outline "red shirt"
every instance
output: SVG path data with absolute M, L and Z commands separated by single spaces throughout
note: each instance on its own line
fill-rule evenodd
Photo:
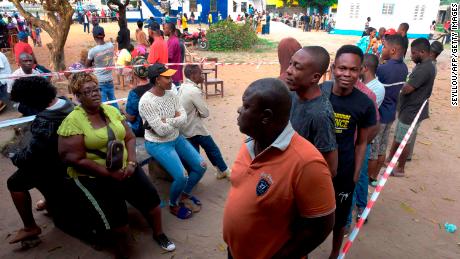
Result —
M 32 55 L 33 53 L 32 47 L 27 43 L 20 41 L 14 45 L 14 52 L 16 61 L 19 65 L 19 58 L 20 54 L 25 53 Z
M 151 46 L 149 54 L 147 60 L 150 64 L 159 63 L 165 64 L 168 63 L 168 48 L 167 44 L 162 37 L 154 37 L 154 41 Z

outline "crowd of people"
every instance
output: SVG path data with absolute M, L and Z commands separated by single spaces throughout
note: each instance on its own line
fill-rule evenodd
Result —
M 335 27 L 335 20 L 332 14 L 306 13 L 297 13 L 295 12 L 291 14 L 281 14 L 283 13 L 274 14 L 274 19 L 278 19 L 284 23 L 295 28 L 299 28 L 306 32 L 314 31 L 318 32 L 319 30 L 329 32 Z
M 328 52 L 321 46 L 303 46 L 293 38 L 283 39 L 277 47 L 281 73 L 274 78 L 259 79 L 250 84 L 243 94 L 237 122 L 241 132 L 249 137 L 243 143 L 232 167 L 227 164 L 204 122 L 210 113 L 200 89 L 203 78 L 201 67 L 193 64 L 169 66 L 163 64 L 184 62 L 183 46 L 175 23 L 159 24 L 153 21 L 147 24 L 148 34 L 143 31 L 144 23 L 139 20 L 136 32 L 136 46 L 131 45 L 116 52 L 114 44 L 105 41 L 105 30 L 100 24 L 91 29 L 96 46 L 82 52 L 81 59 L 68 69 L 112 66 L 116 56 L 117 64 L 143 65 L 132 68 L 132 85 L 125 108 L 102 103 L 115 98 L 112 70 L 100 70 L 89 73 L 68 73 L 69 89 L 76 103 L 59 96 L 48 78 L 39 76 L 25 77 L 7 81 L 7 95 L 24 115 L 37 115 L 30 127 L 32 138 L 26 147 L 11 155 L 12 162 L 19 169 L 7 180 L 8 189 L 24 226 L 9 240 L 15 243 L 40 235 L 41 229 L 33 219 L 30 189 L 37 188 L 46 200 L 44 205 L 52 217 L 55 225 L 67 233 L 92 243 L 109 243 L 121 259 L 129 256 L 127 202 L 140 211 L 152 229 L 152 238 L 163 250 L 172 251 L 177 247 L 163 231 L 159 194 L 136 159 L 136 137 L 143 139 L 146 151 L 172 178 L 167 207 L 172 215 L 183 220 L 191 218 L 202 209 L 202 201 L 192 193 L 209 167 L 199 152 L 201 146 L 216 170 L 216 179 L 230 178 L 231 185 L 224 211 L 223 237 L 228 246 L 228 258 L 303 258 L 322 243 L 332 231 L 333 237 L 330 258 L 337 258 L 344 238 L 353 220 L 353 210 L 358 220 L 367 204 L 368 185 L 375 187 L 381 170 L 391 159 L 423 103 L 431 95 L 436 74 L 436 58 L 443 50 L 443 44 L 422 38 L 415 39 L 410 45 L 410 58 L 416 65 L 409 77 L 404 58 L 409 48 L 408 23 L 402 23 L 397 30 L 381 28 L 379 32 L 367 25 L 366 32 L 359 44 L 340 46 L 332 62 Z M 44 71 L 36 62 L 32 49 L 23 44 L 17 56 L 19 68 L 12 75 L 38 74 Z M 417 129 L 430 113 L 426 105 L 392 175 L 396 177 L 406 176 L 405 164 L 413 151 Z M 331 26 L 327 16 L 304 15 L 305 26 L 317 30 Z M 262 19 L 271 15 L 260 13 L 255 29 L 264 32 Z M 0 54 L 0 68 L 4 74 L 9 65 L 4 55 Z M 329 68 L 333 80 L 319 83 Z M 397 118 L 394 137 L 390 140 L 390 130 Z M 27 43 L 27 38 L 20 37 L 21 43 Z
M 0 74 L 7 75 L 19 76 L 27 74 L 35 74 L 51 72 L 51 71 L 42 65 L 38 64 L 37 60 L 33 51 L 33 47 L 42 47 L 41 35 L 41 28 L 24 19 L 17 14 L 13 14 L 12 16 L 3 16 L 8 20 L 0 19 L 1 44 L 1 48 L 11 49 L 16 63 L 15 66 L 11 66 L 6 56 L 0 51 L 0 59 L 2 63 L 0 67 Z M 7 107 L 8 96 L 11 91 L 14 80 L 3 79 L 0 85 L 0 113 Z M 18 109 L 26 116 L 35 114 L 34 113 L 33 109 L 29 109 L 23 105 L 19 105 Z M 29 43 L 29 37 L 33 40 L 33 46 Z M 17 70 L 13 68 L 17 66 Z M 2 18 L 1 13 L 0 18 Z

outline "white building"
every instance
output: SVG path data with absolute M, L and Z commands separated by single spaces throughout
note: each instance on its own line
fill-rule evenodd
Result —
M 440 3 L 440 0 L 339 0 L 338 4 L 334 34 L 358 35 L 362 35 L 367 17 L 371 17 L 370 26 L 376 28 L 377 30 L 381 27 L 397 29 L 400 23 L 407 22 L 410 27 L 408 33 L 409 38 L 427 37 L 430 32 L 430 26 L 432 21 L 436 20 Z

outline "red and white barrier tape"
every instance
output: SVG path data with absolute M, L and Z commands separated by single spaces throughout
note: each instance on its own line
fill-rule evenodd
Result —
M 24 77 L 43 76 L 61 76 L 67 73 L 89 72 L 100 71 L 106 71 L 127 68 L 131 69 L 137 67 L 148 67 L 154 64 L 149 64 L 147 65 L 139 65 L 117 66 L 113 66 L 93 68 L 89 68 L 77 70 L 69 70 L 58 72 L 42 73 L 38 74 L 18 75 L 14 76 L 12 75 L 4 76 L 0 76 L 0 80 L 7 79 L 15 79 Z M 236 62 L 232 63 L 228 62 L 208 62 L 202 61 L 204 62 L 180 63 L 170 63 L 164 64 L 168 66 L 175 65 L 209 65 L 228 66 L 251 65 L 255 65 L 257 69 L 262 65 L 276 65 L 280 62 Z
M 377 199 L 382 191 L 384 186 L 395 166 L 414 129 L 417 123 L 421 113 L 425 106 L 428 100 L 425 100 L 418 112 L 411 125 L 405 135 L 396 152 L 392 158 L 384 173 L 380 178 L 376 187 L 373 194 L 368 202 L 366 207 L 361 216 L 350 235 L 342 250 L 341 254 L 339 255 L 338 259 L 343 259 L 349 250 L 357 236 L 361 228 L 368 216 Z

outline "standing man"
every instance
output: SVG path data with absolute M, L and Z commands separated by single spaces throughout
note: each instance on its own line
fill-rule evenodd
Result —
M 242 97 L 243 103 L 238 110 L 238 124 L 241 132 L 249 136 L 241 148 L 232 169 L 231 187 L 225 207 L 223 223 L 223 237 L 228 246 L 229 258 L 249 258 L 253 259 L 272 258 L 299 258 L 308 254 L 324 241 L 333 228 L 335 204 L 330 172 L 322 156 L 313 145 L 296 133 L 289 122 L 289 116 L 291 103 L 289 93 L 283 82 L 277 79 L 267 78 L 255 81 L 246 90 Z
M 370 128 L 376 124 L 376 113 L 374 103 L 363 93 L 355 87 L 360 74 L 363 58 L 363 53 L 358 47 L 351 45 L 343 45 L 337 52 L 332 69 L 334 76 L 334 81 L 324 83 L 321 89 L 325 95 L 329 98 L 335 112 L 336 130 L 336 138 L 338 146 L 338 163 L 337 174 L 333 181 L 335 191 L 336 205 L 336 218 L 333 233 L 333 244 L 331 253 L 329 258 L 337 258 L 342 244 L 347 220 L 351 207 L 355 184 L 358 180 L 361 167 L 364 159 Z
M 204 124 L 203 120 L 209 116 L 209 111 L 206 103 L 202 95 L 202 91 L 198 85 L 203 82 L 203 77 L 201 68 L 197 65 L 186 65 L 184 71 L 186 78 L 185 83 L 181 85 L 178 94 L 179 99 L 187 114 L 187 123 L 181 128 L 180 133 L 185 136 L 198 152 L 200 152 L 200 146 L 203 148 L 211 163 L 216 167 L 217 171 L 216 175 L 217 179 L 222 179 L 226 177 L 230 177 L 230 171 L 222 156 L 221 152 Z
M 7 90 L 8 79 L 0 79 L 0 112 L 4 110 L 5 109 L 7 105 L 6 103 L 8 99 L 8 95 Z M 0 52 L 0 77 L 5 76 L 9 76 L 11 73 L 11 68 L 7 58 L 4 54 Z
M 383 165 L 385 160 L 390 131 L 396 116 L 396 110 L 399 93 L 408 75 L 408 69 L 403 60 L 404 51 L 404 42 L 403 37 L 397 34 L 393 35 L 386 34 L 385 37 L 381 58 L 387 62 L 378 66 L 376 73 L 378 79 L 385 87 L 385 96 L 383 101 L 379 108 L 380 118 L 380 126 L 378 134 L 375 139 L 374 144 L 379 147 L 373 147 L 368 163 L 368 171 L 370 184 L 375 187 L 377 184 L 377 178 L 381 168 Z
M 362 36 L 363 37 L 368 35 L 368 30 L 370 26 L 371 18 L 372 17 L 367 17 L 367 19 L 365 23 L 365 26 Z
M 329 53 L 323 47 L 317 46 L 308 46 L 297 51 L 291 58 L 290 65 L 286 71 L 287 75 L 285 82 L 292 92 L 290 93 L 292 105 L 290 115 L 290 120 L 293 128 L 303 137 L 312 143 L 321 153 L 328 164 L 332 176 L 334 177 L 337 172 L 337 147 L 335 133 L 335 129 L 334 112 L 328 98 L 322 95 L 318 83 L 328 68 L 330 60 Z
M 437 41 L 433 41 L 430 46 L 430 56 L 432 60 L 432 62 L 435 68 L 435 78 L 437 75 L 437 57 L 441 54 L 444 49 L 443 50 L 443 45 L 441 42 Z M 414 147 L 416 140 L 416 135 L 414 135 L 414 137 L 411 143 L 408 145 L 409 149 L 408 157 L 407 157 L 406 161 L 411 161 L 414 149 Z
M 407 23 L 401 23 L 398 28 L 397 33 L 403 37 L 404 47 L 405 49 L 403 58 L 404 56 L 405 58 L 409 44 L 409 39 L 408 41 L 407 33 L 409 29 L 409 24 Z
M 84 32 L 86 32 L 86 29 L 88 34 L 90 33 L 90 19 L 88 15 L 88 12 L 84 12 L 83 14 L 83 18 Z
M 95 26 L 93 29 L 93 36 L 95 41 L 97 45 L 89 50 L 88 55 L 86 62 L 86 67 L 93 67 L 97 68 L 104 67 L 113 66 L 114 48 L 113 44 L 110 42 L 104 42 L 105 34 L 103 27 L 99 26 Z M 101 91 L 102 102 L 113 100 L 115 100 L 114 87 L 112 73 L 112 71 L 108 70 L 95 70 L 94 73 L 98 79 L 99 87 Z M 118 108 L 118 104 L 114 102 L 113 106 Z
M 352 219 L 352 213 L 356 205 L 357 212 L 356 217 L 357 222 L 361 217 L 363 212 L 367 205 L 369 179 L 368 168 L 368 163 L 371 151 L 371 147 L 374 145 L 376 136 L 379 130 L 379 111 L 378 109 L 383 100 L 385 93 L 384 87 L 375 77 L 375 71 L 378 65 L 378 59 L 376 55 L 372 54 L 364 54 L 361 74 L 362 82 L 358 80 L 355 87 L 371 99 L 375 107 L 377 124 L 368 128 L 368 134 L 367 145 L 363 162 L 362 163 L 358 180 L 356 184 L 352 202 L 352 206 L 347 221 L 346 231 L 350 230 Z M 367 222 L 366 218 L 365 224 Z
M 149 35 L 153 40 L 153 44 L 152 42 L 147 60 L 150 64 L 152 64 L 159 63 L 164 64 L 168 63 L 168 46 L 161 35 L 160 26 L 157 22 L 153 22 L 149 25 L 148 30 Z
M 428 99 L 431 95 L 436 73 L 435 67 L 430 56 L 430 44 L 428 40 L 424 38 L 418 38 L 411 43 L 411 59 L 416 65 L 409 77 L 409 80 L 404 85 L 400 93 L 400 102 L 398 112 L 398 122 L 395 131 L 395 135 L 389 157 L 391 158 L 394 154 L 402 141 L 412 122 L 415 118 L 424 101 Z M 394 168 L 392 175 L 394 176 L 401 177 L 405 176 L 405 172 L 404 172 L 406 160 L 409 152 L 409 147 L 416 135 L 421 122 L 429 117 L 429 103 L 427 102 L 413 131 L 411 136 L 408 141 L 406 146 L 402 152 L 397 167 Z
M 176 28 L 174 23 L 166 23 L 164 26 L 164 32 L 165 36 L 169 37 L 167 43 L 168 51 L 168 63 L 181 63 L 182 57 L 180 43 L 179 39 L 176 35 Z M 178 88 L 183 79 L 182 69 L 182 65 L 170 65 L 168 67 L 177 71 L 172 77 L 172 81 Z

